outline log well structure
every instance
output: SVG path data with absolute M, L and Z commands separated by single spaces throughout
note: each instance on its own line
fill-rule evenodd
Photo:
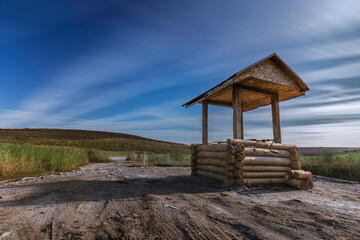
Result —
M 197 103 L 202 103 L 202 144 L 191 144 L 192 175 L 207 177 L 222 181 L 228 186 L 240 185 L 279 184 L 287 183 L 288 185 L 302 189 L 312 188 L 311 173 L 302 171 L 297 147 L 294 145 L 282 144 L 280 123 L 279 102 L 304 95 L 310 89 L 302 80 L 277 54 L 273 53 L 269 56 L 238 72 L 223 82 L 188 102 L 182 106 L 189 107 Z M 244 140 L 243 113 L 267 105 L 271 105 L 273 129 L 273 137 L 271 141 Z M 208 105 L 212 105 L 233 108 L 233 138 L 226 141 L 213 144 L 208 144 Z

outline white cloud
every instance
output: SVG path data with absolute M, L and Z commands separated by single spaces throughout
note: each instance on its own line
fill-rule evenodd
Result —
M 301 74 L 303 79 L 307 79 L 309 82 L 314 83 L 323 81 L 340 79 L 345 78 L 359 77 L 360 79 L 360 62 L 352 62 L 350 63 L 344 64 L 339 66 L 331 67 L 323 69 L 317 70 L 312 70 L 304 72 Z

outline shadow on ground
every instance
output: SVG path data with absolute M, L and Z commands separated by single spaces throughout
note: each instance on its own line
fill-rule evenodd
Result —
M 28 194 L 21 194 L 14 200 L 0 200 L 0 207 L 11 206 L 29 206 L 57 204 L 81 201 L 98 201 L 136 198 L 151 194 L 156 195 L 189 194 L 222 192 L 230 190 L 221 183 L 221 182 L 209 179 L 187 176 L 172 176 L 167 178 L 135 179 L 111 180 L 65 180 L 54 182 L 34 183 L 30 184 L 14 185 L 0 187 L 0 190 L 7 192 L 10 191 L 14 193 L 22 193 L 27 192 Z M 238 193 L 249 194 L 262 194 L 280 192 L 297 191 L 295 189 L 284 186 L 265 186 L 260 189 L 256 188 L 246 188 L 236 187 Z

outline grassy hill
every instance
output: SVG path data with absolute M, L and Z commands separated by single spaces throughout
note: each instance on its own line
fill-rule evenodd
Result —
M 56 129 L 0 129 L 0 143 L 23 145 L 61 146 L 66 147 L 74 147 L 78 148 L 102 150 L 109 151 L 119 151 L 130 152 L 135 151 L 159 153 L 190 153 L 189 146 L 182 144 L 175 143 L 156 140 L 128 134 L 109 132 L 98 131 L 80 130 Z

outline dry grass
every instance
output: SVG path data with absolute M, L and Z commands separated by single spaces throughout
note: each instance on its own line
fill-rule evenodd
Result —
M 358 181 L 360 182 L 360 152 L 328 152 L 320 152 L 315 155 L 311 156 L 302 156 L 301 161 L 302 165 L 302 169 L 310 171 L 314 174 L 347 180 Z
M 88 164 L 90 162 L 109 162 L 108 159 L 97 151 L 70 148 L 52 147 L 19 146 L 13 145 L 0 145 L 0 180 L 10 179 L 28 176 L 35 176 L 54 173 L 76 170 L 81 166 Z
M 131 167 L 157 166 L 183 166 L 185 167 L 190 166 L 191 163 L 190 158 L 190 154 L 176 153 L 160 154 L 150 153 L 146 152 L 140 153 L 133 152 L 133 153 L 128 154 L 128 156 L 132 162 Z

